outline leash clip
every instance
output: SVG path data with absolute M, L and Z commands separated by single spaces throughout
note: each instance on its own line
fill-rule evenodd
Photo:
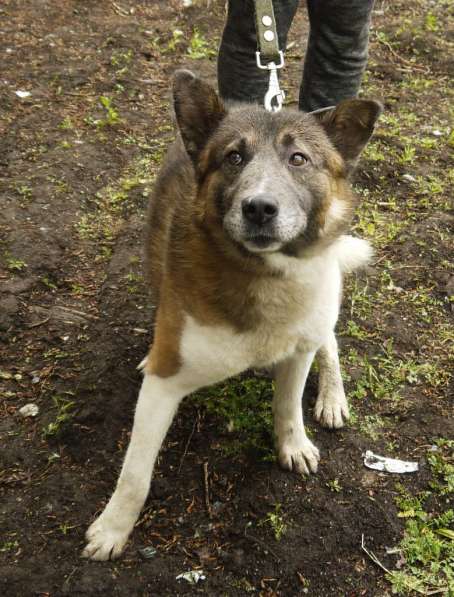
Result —
M 281 110 L 285 97 L 284 91 L 280 88 L 278 79 L 277 70 L 284 66 L 284 56 L 282 51 L 279 51 L 279 56 L 280 60 L 278 64 L 273 61 L 267 64 L 262 64 L 260 54 L 257 50 L 256 55 L 256 60 L 258 68 L 265 70 L 269 70 L 269 83 L 267 92 L 264 99 L 264 105 L 266 110 L 272 112 L 277 112 Z

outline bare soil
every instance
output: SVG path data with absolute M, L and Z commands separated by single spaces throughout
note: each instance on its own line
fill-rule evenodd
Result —
M 452 215 L 448 192 L 453 180 L 449 151 L 449 78 L 452 73 L 452 55 L 444 3 L 431 3 L 435 21 L 427 19 L 427 3 L 377 2 L 363 94 L 383 100 L 387 117 L 377 132 L 375 151 L 365 152 L 355 183 L 365 202 L 357 215 L 357 232 L 370 237 L 377 250 L 376 262 L 365 274 L 348 281 L 340 330 L 347 387 L 356 417 L 343 431 L 331 433 L 308 421 L 322 454 L 320 473 L 306 480 L 287 473 L 249 449 L 229 454 L 224 446 L 245 440 L 238 431 L 227 432 L 227 422 L 190 398 L 185 402 L 166 441 L 145 509 L 121 560 L 97 564 L 80 558 L 85 531 L 112 491 L 127 443 L 140 377 L 136 369 L 151 340 L 150 305 L 141 274 L 143 219 L 147 198 L 163 152 L 173 136 L 169 106 L 169 82 L 174 68 L 187 67 L 215 81 L 215 60 L 205 48 L 197 61 L 188 52 L 194 27 L 214 50 L 223 27 L 224 1 L 199 1 L 185 10 L 179 0 L 84 2 L 80 0 L 4 0 L 1 6 L 0 155 L 0 332 L 1 336 L 0 473 L 0 590 L 3 595 L 304 595 L 388 596 L 391 590 L 383 572 L 361 549 L 361 537 L 387 568 L 395 568 L 397 556 L 386 552 L 402 538 L 402 523 L 394 506 L 397 479 L 411 492 L 427 486 L 426 451 L 436 437 L 454 438 L 452 367 L 449 351 L 452 340 Z M 305 10 L 302 5 L 293 28 L 285 78 L 290 103 L 295 105 L 307 30 Z M 368 471 L 361 463 L 365 449 L 421 462 L 421 472 L 404 478 Z M 202 568 L 207 579 L 194 586 L 175 577 L 183 571 Z M 279 541 L 267 517 L 278 510 L 287 529 Z M 36 418 L 23 418 L 18 410 L 30 401 L 40 407 Z M 139 549 L 155 546 L 155 556 L 144 560 Z M 31 92 L 28 97 L 17 97 L 18 90 Z M 110 109 L 99 102 L 107 96 Z M 312 382 L 308 398 L 317 390 Z

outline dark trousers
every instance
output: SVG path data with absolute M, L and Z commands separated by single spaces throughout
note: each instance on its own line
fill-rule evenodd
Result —
M 299 109 L 309 111 L 336 104 L 340 101 L 357 95 L 367 60 L 369 27 L 374 0 L 307 0 L 310 29 L 304 64 L 299 100 Z M 220 95 L 223 99 L 262 103 L 268 86 L 268 72 L 257 69 L 255 55 L 257 44 L 254 16 L 254 0 L 229 0 L 227 19 L 221 42 L 218 61 L 218 82 Z M 280 49 L 285 51 L 288 32 L 299 3 L 299 0 L 273 0 Z

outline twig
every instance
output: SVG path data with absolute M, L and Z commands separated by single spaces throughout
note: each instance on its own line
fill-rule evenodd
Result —
M 34 328 L 42 325 L 46 323 L 50 320 L 50 317 L 47 317 L 47 318 L 41 321 L 35 323 L 27 324 L 26 325 L 29 329 Z
M 365 546 L 364 538 L 364 534 L 362 534 L 361 539 L 361 547 L 362 549 L 368 556 L 372 561 L 388 574 L 392 573 L 381 563 L 376 555 L 372 552 L 368 550 Z
M 78 93 L 76 92 L 66 91 L 61 93 L 63 94 L 61 95 L 76 97 L 98 97 L 99 94 L 94 92 Z M 50 102 L 52 98 L 48 97 Z
M 210 501 L 209 496 L 209 492 L 208 471 L 208 462 L 204 462 L 203 465 L 204 482 L 205 498 L 205 503 L 207 511 L 208 514 L 210 518 L 212 517 L 212 513 Z
M 78 567 L 74 567 L 74 568 L 69 575 L 68 575 L 63 584 L 64 586 L 68 584 L 71 578 L 78 569 Z
M 66 312 L 71 313 L 78 315 L 87 319 L 98 320 L 99 318 L 100 317 L 87 313 L 71 308 L 60 305 L 55 305 L 55 309 L 61 310 Z
M 271 554 L 276 560 L 276 561 L 280 561 L 280 557 L 264 542 L 257 538 L 257 537 L 253 536 L 246 532 L 246 528 L 244 531 L 244 537 L 254 542 L 258 545 L 263 549 Z
M 377 556 L 372 552 L 368 550 L 365 546 L 364 539 L 364 534 L 362 534 L 361 541 L 361 547 L 363 551 L 367 554 L 370 559 L 384 571 L 388 574 L 392 574 L 379 560 Z M 416 592 L 422 595 L 432 595 L 444 592 L 447 588 L 436 589 L 432 591 L 428 591 L 422 590 L 413 586 L 412 585 L 411 589 Z
M 129 12 L 114 2 L 112 1 L 111 3 L 113 7 L 115 12 L 119 15 L 123 17 L 125 17 L 129 16 Z
M 180 460 L 179 466 L 177 471 L 177 475 L 179 475 L 182 467 L 183 462 L 185 458 L 191 441 L 194 434 L 197 423 L 197 418 L 196 418 L 193 425 L 192 429 L 185 446 L 184 451 Z
M 390 43 L 386 41 L 381 39 L 377 36 L 376 38 L 378 42 L 387 47 L 390 52 L 394 56 L 401 62 L 410 66 L 412 69 L 417 70 L 424 72 L 428 72 L 428 68 L 421 65 L 416 64 L 404 58 L 397 53 L 392 47 Z
M 392 271 L 396 270 L 397 269 L 408 269 L 406 268 L 413 269 L 428 269 L 428 265 L 393 265 L 392 267 Z M 431 271 L 435 270 L 436 271 L 446 271 L 446 269 L 444 268 L 434 268 L 430 267 Z

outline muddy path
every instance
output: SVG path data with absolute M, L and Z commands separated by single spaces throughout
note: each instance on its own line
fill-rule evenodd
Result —
M 351 424 L 340 432 L 328 433 L 312 421 L 310 403 L 317 387 L 311 382 L 307 402 L 309 428 L 323 455 L 319 474 L 305 480 L 281 471 L 273 460 L 270 415 L 271 382 L 263 377 L 246 377 L 186 400 L 165 443 L 146 506 L 121 560 L 97 564 L 80 559 L 86 528 L 112 491 L 128 440 L 140 377 L 136 369 L 151 340 L 150 306 L 142 275 L 142 231 L 147 198 L 164 152 L 174 135 L 169 106 L 169 81 L 174 68 L 187 67 L 215 82 L 215 56 L 224 17 L 224 2 L 199 0 L 187 9 L 178 1 L 108 2 L 5 0 L 0 7 L 1 78 L 0 83 L 0 441 L 0 587 L 3 595 L 301 595 L 390 595 L 394 584 L 361 548 L 361 537 L 388 570 L 399 569 L 399 553 L 388 553 L 402 538 L 405 524 L 395 500 L 404 490 L 413 496 L 432 487 L 434 469 L 427 455 L 436 440 L 454 440 L 452 362 L 454 274 L 452 270 L 452 136 L 450 125 L 452 49 L 448 3 L 376 2 L 363 95 L 383 100 L 386 109 L 374 140 L 362 159 L 354 184 L 362 199 L 355 222 L 356 233 L 369 238 L 376 248 L 376 262 L 364 273 L 348 280 L 339 331 L 345 380 L 353 412 Z M 302 6 L 292 30 L 285 80 L 290 105 L 295 105 L 308 24 Z M 361 456 L 365 449 L 420 462 L 420 473 L 398 478 L 364 469 Z M 452 495 L 431 490 L 432 515 L 452 506 Z M 186 570 L 203 568 L 206 579 L 194 586 L 175 577 Z M 23 417 L 18 410 L 30 402 L 40 407 L 37 417 Z

